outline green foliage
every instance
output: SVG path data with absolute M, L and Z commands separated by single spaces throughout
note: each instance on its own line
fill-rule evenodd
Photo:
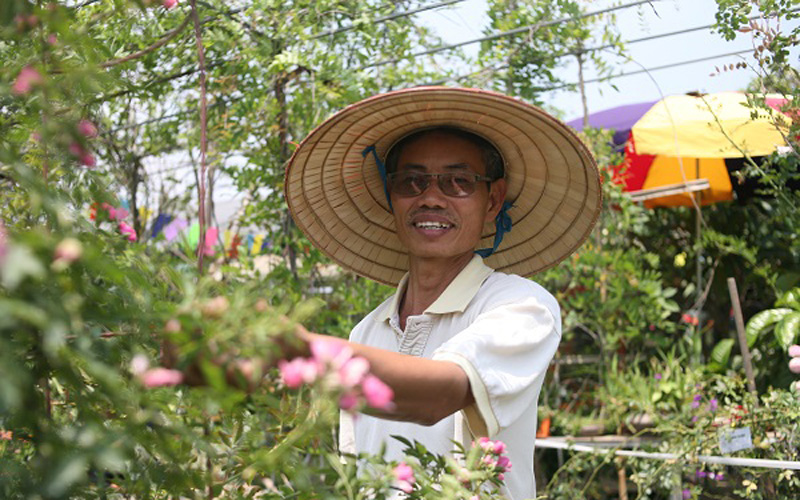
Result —
M 518 96 L 536 104 L 542 104 L 541 92 L 564 84 L 555 73 L 564 57 L 576 56 L 581 64 L 589 59 L 601 75 L 607 74 L 611 69 L 597 50 L 586 50 L 586 45 L 602 44 L 621 53 L 622 47 L 619 34 L 616 30 L 613 16 L 601 16 L 590 18 L 577 18 L 585 13 L 584 4 L 570 0 L 563 0 L 555 2 L 531 0 L 493 0 L 488 2 L 490 23 L 487 28 L 488 34 L 519 29 L 524 31 L 511 37 L 498 38 L 482 42 L 479 56 L 485 68 L 491 68 L 491 79 L 478 74 L 477 79 L 482 80 L 480 86 L 488 86 L 508 94 Z M 567 19 L 556 23 L 552 21 Z
M 800 288 L 795 288 L 785 293 L 776 303 L 776 306 L 791 306 L 789 307 L 778 307 L 762 311 L 754 315 L 748 322 L 746 326 L 747 344 L 751 347 L 756 344 L 761 336 L 773 330 L 775 334 L 775 339 L 780 347 L 784 349 L 797 342 L 800 337 L 800 303 L 797 298 L 800 294 Z

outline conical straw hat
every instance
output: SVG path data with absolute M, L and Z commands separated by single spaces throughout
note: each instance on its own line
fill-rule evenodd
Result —
M 285 192 L 288 205 L 296 223 L 316 246 L 341 266 L 373 280 L 396 286 L 408 269 L 407 251 L 396 236 L 394 220 L 386 199 L 378 168 L 373 156 L 361 153 L 374 144 L 379 157 L 384 158 L 389 148 L 401 138 L 418 129 L 440 126 L 457 127 L 483 136 L 496 146 L 504 159 L 508 189 L 506 200 L 514 204 L 508 211 L 514 226 L 493 254 L 485 259 L 487 265 L 500 271 L 528 276 L 553 266 L 576 250 L 588 236 L 599 214 L 601 206 L 601 189 L 596 163 L 591 153 L 570 128 L 542 110 L 517 99 L 486 90 L 438 87 L 417 87 L 374 96 L 349 106 L 328 119 L 309 134 L 292 156 L 286 171 Z M 495 231 L 494 223 L 486 223 L 478 248 L 492 247 Z

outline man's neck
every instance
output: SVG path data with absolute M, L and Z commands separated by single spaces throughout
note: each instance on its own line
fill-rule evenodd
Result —
M 405 330 L 406 321 L 409 316 L 422 314 L 430 305 L 434 303 L 455 278 L 468 265 L 474 255 L 470 253 L 456 257 L 444 259 L 433 259 L 411 258 L 409 265 L 409 275 L 399 309 L 400 327 Z

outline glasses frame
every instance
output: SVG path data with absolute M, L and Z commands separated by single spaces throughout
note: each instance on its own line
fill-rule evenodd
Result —
M 410 171 L 404 171 L 400 172 L 393 172 L 388 175 L 389 191 L 399 197 L 408 198 L 419 196 L 423 194 L 432 185 L 431 178 L 435 178 L 439 189 L 445 196 L 456 198 L 464 198 L 472 195 L 475 191 L 475 186 L 479 182 L 486 182 L 489 184 L 497 180 L 487 176 L 482 176 L 473 172 L 464 172 L 462 171 L 454 172 L 431 173 Z M 475 182 L 473 185 L 472 190 L 462 195 L 456 195 L 448 194 L 443 186 L 446 185 L 441 178 L 454 175 L 473 177 Z M 406 194 L 400 193 L 394 190 L 394 179 L 401 175 L 409 175 L 424 179 L 425 184 L 418 194 Z

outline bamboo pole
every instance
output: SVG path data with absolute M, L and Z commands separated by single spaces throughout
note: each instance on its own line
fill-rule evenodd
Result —
M 742 312 L 735 278 L 729 277 L 727 283 L 732 304 L 740 350 L 741 350 L 749 390 L 754 397 L 754 403 L 757 408 L 758 405 L 758 398 L 752 365 L 752 359 L 747 342 Z

